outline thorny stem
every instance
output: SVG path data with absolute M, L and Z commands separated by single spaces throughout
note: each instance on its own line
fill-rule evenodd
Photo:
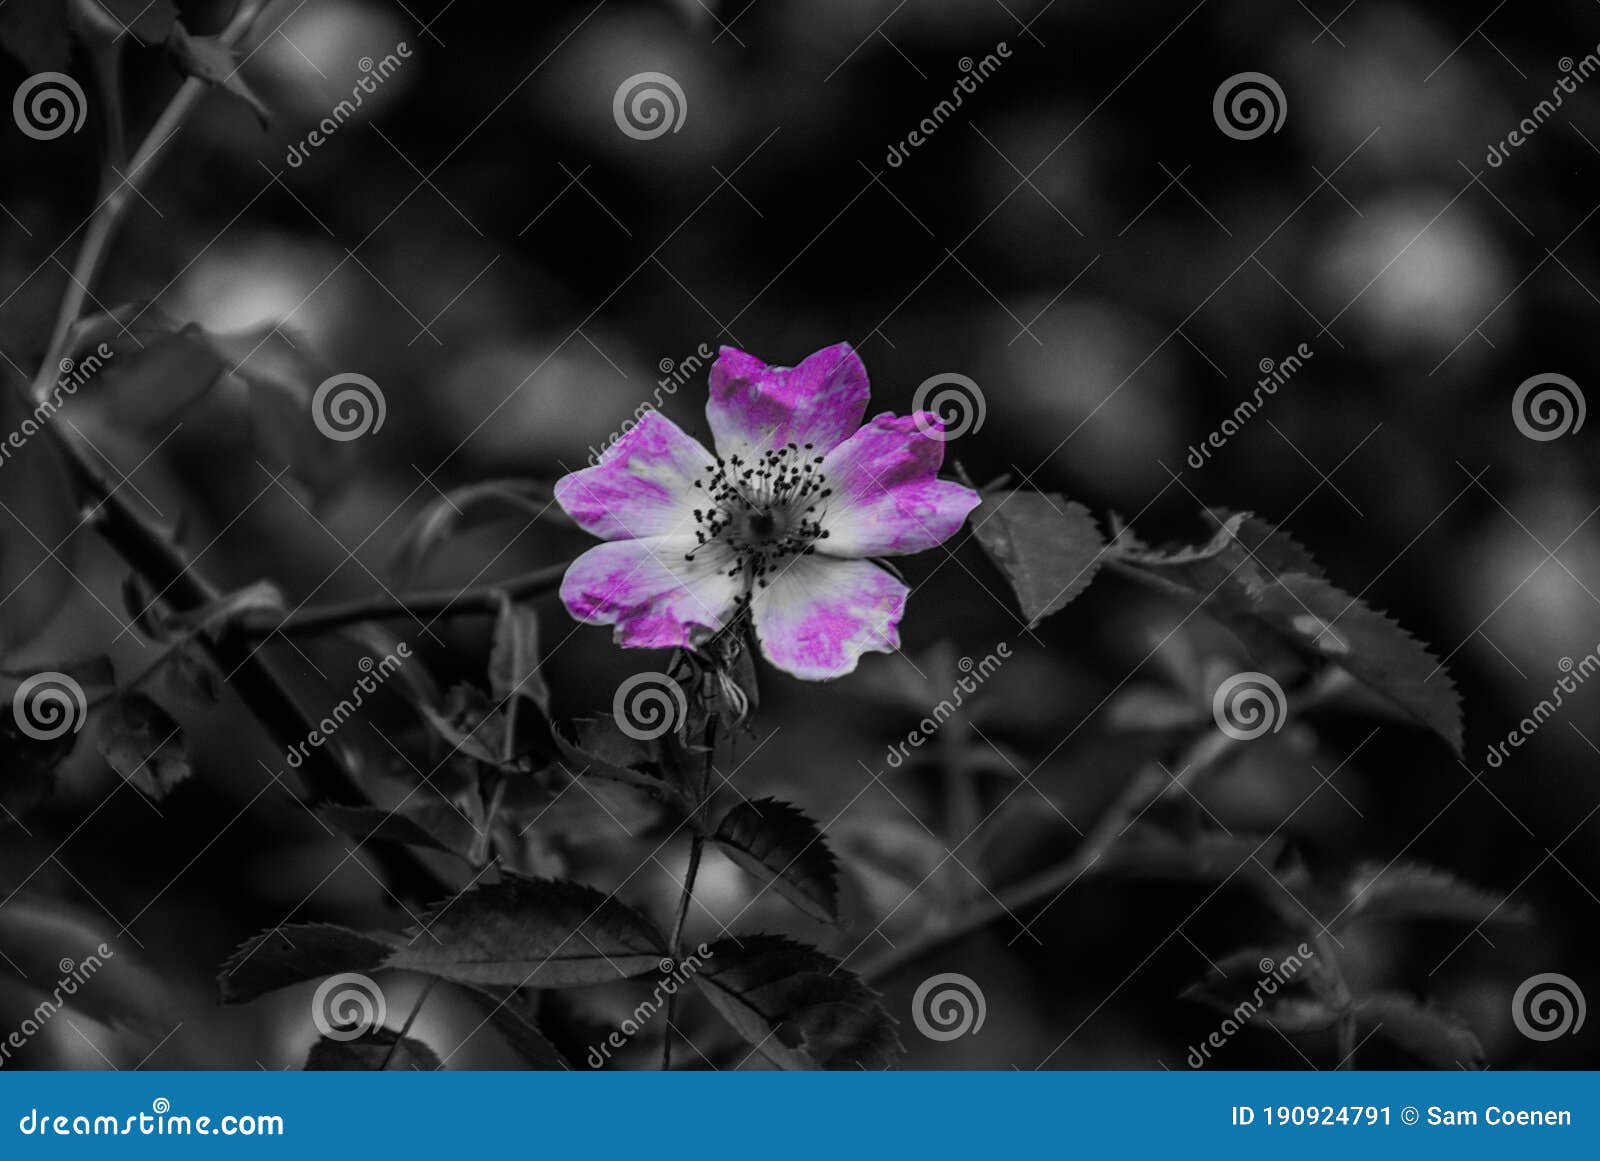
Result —
M 198 573 L 167 531 L 128 502 L 104 476 L 77 434 L 53 424 L 48 430 L 86 504 L 85 521 L 178 612 L 204 608 L 222 598 L 221 590 Z M 45 399 L 58 372 L 74 326 L 106 260 L 110 244 L 140 186 L 148 180 L 161 151 L 178 132 L 207 87 L 206 82 L 191 77 L 184 81 L 145 137 L 129 165 L 125 182 L 109 171 L 102 175 L 102 188 L 113 190 L 97 206 L 67 282 L 46 353 L 33 386 L 34 398 Z M 248 637 L 230 628 L 205 644 L 209 655 L 249 708 L 280 744 L 292 745 L 302 740 L 311 728 L 290 687 Z M 352 805 L 366 805 L 370 801 L 358 782 L 329 748 L 318 748 L 307 758 L 301 773 L 317 797 Z M 373 849 L 397 893 L 436 894 L 445 884 L 408 847 L 387 844 Z M 263 6 L 262 0 L 242 0 L 218 40 L 229 49 L 246 36 Z
M 694 820 L 688 864 L 669 946 L 674 969 L 680 961 L 682 934 L 684 930 L 703 851 L 704 839 L 698 820 Z M 715 713 L 708 715 L 704 729 L 705 765 L 699 801 L 693 806 L 696 813 L 703 809 L 705 798 L 709 797 L 709 790 L 712 779 L 717 725 L 717 717 Z M 668 995 L 663 1033 L 662 1070 L 670 1070 L 672 1066 L 672 1049 L 673 1027 L 676 1016 L 676 991 Z
M 859 971 L 868 981 L 881 981 L 924 955 L 980 930 L 1004 916 L 1055 900 L 1101 861 L 1137 816 L 1165 795 L 1181 792 L 1242 743 L 1216 729 L 1199 736 L 1178 760 L 1176 775 L 1170 778 L 1157 767 L 1141 769 L 1129 781 L 1069 857 L 1061 863 L 995 892 L 995 897 L 977 904 L 947 927 L 904 942 L 866 962 Z M 1345 682 L 1343 671 L 1330 668 L 1302 695 L 1290 702 L 1289 718 L 1325 700 Z

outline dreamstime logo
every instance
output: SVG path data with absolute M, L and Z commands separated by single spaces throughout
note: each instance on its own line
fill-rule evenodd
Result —
M 356 1040 L 385 1024 L 387 1016 L 386 1000 L 380 986 L 368 976 L 357 973 L 341 973 L 327 978 L 317 987 L 312 1000 L 312 1020 L 320 1034 L 329 1039 L 342 1042 Z
M 625 79 L 615 92 L 613 103 L 614 121 L 623 133 L 636 140 L 652 140 L 679 131 L 687 117 L 687 101 L 685 93 L 676 80 L 666 74 L 652 71 L 635 74 Z
M 1581 431 L 1586 415 L 1586 401 L 1581 389 L 1574 380 L 1562 374 L 1545 373 L 1530 377 L 1517 388 L 1512 401 L 1513 420 L 1520 433 L 1532 440 L 1546 442 Z
M 905 740 L 889 747 L 886 761 L 891 768 L 899 768 L 910 756 L 911 748 L 919 748 L 933 738 L 948 720 L 956 715 L 963 705 L 966 697 L 976 694 L 981 685 L 1012 656 L 1009 643 L 1003 642 L 997 645 L 995 651 L 986 655 L 976 664 L 969 656 L 960 658 L 956 666 L 964 676 L 958 678 L 948 698 L 941 699 L 923 719 L 908 734 Z
M 1212 455 L 1213 450 L 1220 450 L 1262 409 L 1267 398 L 1274 397 L 1279 388 L 1287 384 L 1314 354 L 1308 344 L 1301 342 L 1292 353 L 1276 361 L 1268 357 L 1262 358 L 1257 365 L 1261 374 L 1250 398 L 1240 400 L 1230 415 L 1198 445 L 1188 447 L 1187 463 L 1195 470 L 1201 469 Z
M 381 388 L 369 377 L 354 373 L 345 373 L 330 377 L 316 388 L 311 405 L 314 424 L 325 437 L 345 443 L 380 430 L 386 417 L 386 401 Z
M 83 88 L 71 77 L 61 72 L 41 72 L 29 77 L 16 90 L 13 103 L 14 119 L 19 129 L 27 136 L 40 141 L 53 140 L 81 129 L 87 115 L 87 103 Z
M 22 733 L 36 741 L 52 741 L 81 729 L 87 716 L 87 700 L 83 689 L 77 681 L 67 674 L 50 670 L 30 677 L 18 686 L 13 698 L 13 712 L 17 726 Z
M 1249 996 L 1243 997 L 1230 1011 L 1224 1007 L 1225 1015 L 1221 1025 L 1198 1044 L 1190 1046 L 1186 1061 L 1192 1069 L 1203 1068 L 1215 1051 L 1224 1047 L 1232 1037 L 1250 1022 L 1306 965 L 1315 953 L 1309 944 L 1303 942 L 1277 960 L 1265 955 L 1256 964 L 1261 975 Z
M 286 761 L 291 768 L 299 768 L 310 754 L 311 748 L 321 748 L 364 704 L 366 695 L 372 694 L 408 660 L 413 656 L 408 642 L 398 642 L 394 651 L 375 661 L 371 656 L 363 656 L 357 664 L 363 675 L 357 680 L 349 695 L 334 706 L 328 715 L 322 718 L 303 740 L 290 747 L 286 754 Z
M 600 1069 L 609 1061 L 613 1053 L 622 1048 L 647 1025 L 657 1011 L 704 966 L 704 961 L 714 955 L 703 941 L 694 952 L 685 956 L 678 963 L 669 957 L 661 959 L 659 967 L 663 977 L 656 985 L 651 996 L 642 1001 L 600 1044 L 591 1046 L 586 1056 L 586 1061 L 592 1069 Z M 671 1028 L 664 1034 L 671 1035 Z
M 1586 1014 L 1585 997 L 1577 982 L 1565 974 L 1551 972 L 1535 975 L 1525 980 L 1517 989 L 1512 999 L 1512 1016 L 1515 1026 L 1525 1037 L 1537 1041 L 1550 1041 L 1568 1034 L 1577 1034 L 1582 1028 Z
M 981 1031 L 986 1015 L 986 1004 L 982 990 L 974 980 L 960 973 L 942 973 L 927 978 L 919 985 L 912 999 L 913 1021 L 918 1031 L 931 1040 L 946 1042 Z
M 1280 129 L 1287 114 L 1287 101 L 1281 86 L 1271 77 L 1262 72 L 1240 72 L 1226 79 L 1217 89 L 1213 101 L 1213 115 L 1218 128 L 1226 135 L 1237 140 L 1253 140 Z
M 58 963 L 60 976 L 52 993 L 41 995 L 40 1001 L 32 1011 L 24 1016 L 19 1026 L 0 1041 L 0 1068 L 9 1062 L 13 1052 L 21 1050 L 78 993 L 115 953 L 103 941 L 96 949 L 77 961 L 70 957 L 62 957 Z
M 619 686 L 614 697 L 612 710 L 615 721 L 624 734 L 638 741 L 651 741 L 673 731 L 685 720 L 687 713 L 687 699 L 681 686 L 667 675 L 657 672 L 649 671 L 632 676 Z
M 986 416 L 986 401 L 983 393 L 975 381 L 964 375 L 951 372 L 931 376 L 918 386 L 912 400 L 913 422 L 919 433 L 939 441 L 947 442 L 982 429 Z M 930 412 L 941 421 L 942 426 L 936 427 L 924 420 L 924 414 Z
M 1283 689 L 1271 676 L 1255 671 L 1248 671 L 1230 676 L 1219 685 L 1213 698 L 1213 714 L 1216 724 L 1223 734 L 1236 741 L 1251 741 L 1269 732 L 1276 733 L 1281 729 L 1287 716 L 1287 702 Z

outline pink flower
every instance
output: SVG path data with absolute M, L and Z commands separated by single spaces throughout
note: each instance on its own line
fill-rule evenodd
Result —
M 935 478 L 943 458 L 942 423 L 930 412 L 901 418 L 885 412 L 861 426 L 870 392 L 865 367 L 847 343 L 817 351 L 794 368 L 771 367 L 750 355 L 725 346 L 711 372 L 707 416 L 716 446 L 715 456 L 657 411 L 650 411 L 605 453 L 598 465 L 567 475 L 555 484 L 555 498 L 581 527 L 606 541 L 575 560 L 561 584 L 561 597 L 576 620 L 614 626 L 617 643 L 636 648 L 693 648 L 747 616 L 769 662 L 799 677 L 818 681 L 851 672 L 864 651 L 895 651 L 908 587 L 868 558 L 921 552 L 953 536 L 980 498 L 971 489 Z

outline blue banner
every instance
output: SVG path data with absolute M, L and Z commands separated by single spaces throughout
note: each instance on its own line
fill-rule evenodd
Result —
M 57 1156 L 446 1156 L 455 1153 L 637 1158 L 656 1151 L 734 1150 L 758 1160 L 901 1156 L 972 1159 L 1006 1149 L 1061 1157 L 1129 1150 L 1263 1150 L 1296 1158 L 1407 1157 L 1430 1155 L 1504 1157 L 1509 1150 L 1535 1151 L 1540 1158 L 1600 1157 L 1596 1072 L 1535 1073 L 834 1073 L 830 1074 L 292 1073 L 253 1073 L 0 1073 L 0 1155 L 9 1158 Z

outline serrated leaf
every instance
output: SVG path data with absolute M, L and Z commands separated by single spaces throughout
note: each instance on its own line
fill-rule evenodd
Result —
M 212 85 L 221 87 L 247 103 L 254 112 L 262 128 L 269 128 L 272 120 L 270 111 L 244 80 L 238 68 L 238 54 L 214 37 L 190 35 L 181 22 L 174 22 L 166 39 L 166 47 L 176 67 L 186 76 L 198 78 Z
M 510 987 L 569 987 L 611 982 L 655 971 L 666 952 L 665 940 L 653 924 L 631 908 L 593 888 L 573 882 L 536 879 L 505 873 L 500 882 L 480 885 L 428 911 L 413 938 L 388 958 L 387 966 L 425 972 L 468 985 Z
M 1289 1034 L 1324 1030 L 1336 1023 L 1340 1015 L 1320 986 L 1321 974 L 1313 953 L 1302 954 L 1298 946 L 1249 947 L 1229 954 L 1214 964 L 1206 976 L 1183 991 L 1184 998 L 1201 1003 L 1241 1023 L 1257 1018 Z
M 1410 997 L 1399 993 L 1376 993 L 1359 998 L 1356 1007 L 1358 1018 L 1420 1060 L 1439 1068 L 1476 1067 L 1482 1063 L 1484 1056 L 1482 1045 L 1465 1021 L 1455 1013 L 1419 1003 Z
M 520 697 L 528 699 L 545 715 L 549 712 L 550 690 L 540 670 L 539 629 L 536 611 L 529 605 L 505 601 L 496 619 L 489 661 L 489 677 L 492 692 L 497 699 Z
M 1064 607 L 1088 586 L 1100 566 L 1104 542 L 1092 514 L 1081 504 L 1053 494 L 1015 490 L 1001 494 L 987 492 L 970 518 L 974 532 L 987 554 L 1012 585 L 1022 611 L 1031 626 Z
M 411 579 L 437 546 L 460 530 L 470 516 L 487 507 L 506 506 L 536 519 L 561 510 L 554 506 L 551 485 L 539 481 L 512 479 L 496 479 L 478 482 L 450 490 L 427 504 L 408 524 L 399 539 L 392 555 L 397 572 L 404 578 Z
M 1197 544 L 1178 544 L 1154 547 L 1145 544 L 1133 531 L 1118 520 L 1113 521 L 1114 534 L 1109 546 L 1119 559 L 1155 567 L 1172 568 L 1213 560 L 1234 547 L 1238 532 L 1247 517 L 1246 513 L 1222 514 L 1218 512 L 1216 529 L 1207 541 Z
M 572 724 L 577 736 L 576 741 L 569 741 L 559 729 L 552 730 L 553 741 L 561 755 L 566 772 L 573 778 L 601 778 L 631 786 L 655 795 L 667 789 L 665 782 L 640 768 L 651 760 L 651 755 L 643 744 L 622 734 L 614 719 L 608 716 L 575 719 Z
M 1532 916 L 1529 908 L 1509 903 L 1507 896 L 1475 886 L 1437 868 L 1407 863 L 1385 867 L 1367 863 L 1355 871 L 1346 887 L 1347 918 L 1384 920 L 1425 918 L 1458 920 L 1478 924 L 1489 922 L 1527 922 Z
M 1447 672 L 1419 642 L 1390 619 L 1324 580 L 1314 563 L 1299 545 L 1246 514 L 1209 513 L 1210 519 L 1221 526 L 1201 549 L 1154 554 L 1124 543 L 1116 558 L 1184 605 L 1204 611 L 1232 629 L 1265 667 L 1291 660 L 1302 664 L 1336 664 L 1419 723 L 1442 736 L 1459 755 L 1462 736 L 1460 703 Z
M 830 956 L 781 936 L 754 935 L 712 943 L 700 969 L 691 979 L 734 1029 L 772 1063 L 786 1069 L 849 1068 L 883 1069 L 890 1066 L 902 1050 L 894 1021 L 882 1007 L 878 994 Z
M 150 697 L 136 691 L 120 694 L 102 721 L 98 750 L 116 772 L 151 799 L 159 801 L 193 773 L 182 729 L 174 718 Z
M 369 841 L 395 842 L 432 849 L 466 859 L 474 836 L 471 824 L 450 806 L 440 803 L 434 807 L 424 804 L 406 808 L 404 812 L 389 810 L 374 806 L 352 806 L 325 804 L 316 810 L 318 817 L 364 844 Z
M 1458 755 L 1462 748 L 1462 726 L 1459 699 L 1449 674 L 1425 647 L 1391 619 L 1317 577 L 1285 573 L 1277 584 L 1264 589 L 1257 603 L 1259 614 L 1303 651 L 1332 661 L 1446 740 Z
M 314 923 L 306 924 L 287 924 L 264 931 L 244 943 L 225 961 L 217 977 L 223 1003 L 243 1003 L 285 987 L 344 972 L 370 973 L 380 969 L 393 948 L 393 937 L 365 934 L 337 925 Z
M 436 1052 L 421 1041 L 409 1036 L 402 1039 L 396 1029 L 375 1028 L 352 1040 L 337 1040 L 322 1036 L 313 1044 L 304 1066 L 306 1070 L 376 1071 L 380 1070 L 407 1071 L 417 1070 L 432 1071 L 444 1067 Z
M 771 798 L 741 802 L 725 814 L 711 838 L 740 867 L 773 888 L 811 917 L 823 922 L 837 922 L 837 863 L 815 823 L 794 805 Z

